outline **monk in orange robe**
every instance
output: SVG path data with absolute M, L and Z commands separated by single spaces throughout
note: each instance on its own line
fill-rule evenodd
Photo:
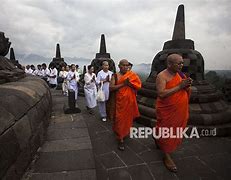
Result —
M 119 69 L 120 69 L 119 73 L 116 73 L 117 78 L 117 82 L 115 82 L 115 74 L 112 78 L 110 84 L 110 92 L 115 92 L 116 94 L 115 103 L 115 108 L 113 130 L 116 133 L 118 141 L 118 146 L 119 150 L 123 150 L 125 149 L 124 144 L 124 137 L 128 135 L 130 131 L 130 128 L 133 124 L 133 120 L 138 117 L 140 116 L 136 99 L 136 94 L 137 90 L 141 88 L 141 82 L 138 76 L 133 72 L 129 70 L 129 62 L 124 59 L 119 62 Z
M 172 54 L 167 57 L 167 69 L 163 70 L 157 75 L 156 82 L 156 87 L 158 96 L 156 103 L 156 117 L 157 115 L 156 132 L 162 132 L 158 130 L 162 128 L 168 128 L 170 131 L 171 127 L 174 135 L 177 135 L 176 128 L 185 128 L 189 117 L 189 105 L 190 87 L 192 83 L 192 79 L 185 76 L 181 71 L 184 62 L 182 56 L 177 54 Z M 174 151 L 176 150 L 177 146 L 181 144 L 182 138 L 177 137 L 175 138 L 160 138 L 156 140 L 157 145 L 164 153 L 164 158 L 163 160 L 165 165 L 169 170 L 173 172 L 177 172 L 177 168 L 170 155 Z

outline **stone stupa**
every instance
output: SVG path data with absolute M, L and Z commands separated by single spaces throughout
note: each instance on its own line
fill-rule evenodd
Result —
M 66 66 L 67 65 L 64 60 L 65 59 L 61 57 L 61 54 L 60 47 L 59 43 L 57 43 L 56 48 L 56 55 L 53 59 L 52 62 L 56 64 L 55 65 L 58 71 L 60 71 L 62 66 Z
M 10 60 L 17 68 L 22 69 L 22 65 L 20 64 L 18 60 L 16 60 L 14 50 L 13 48 L 10 48 Z
M 91 65 L 93 65 L 95 70 L 96 75 L 101 69 L 103 60 L 104 61 L 108 61 L 109 65 L 109 70 L 112 70 L 110 71 L 115 72 L 115 70 L 116 70 L 114 61 L 111 59 L 110 54 L 111 53 L 107 53 L 106 48 L 106 46 L 105 37 L 103 33 L 101 36 L 100 46 L 100 50 L 99 53 L 96 53 L 95 59 L 92 60 Z
M 139 104 L 139 108 L 141 116 L 137 121 L 147 126 L 153 127 L 156 121 L 155 108 L 155 103 L 157 96 L 155 80 L 158 73 L 166 68 L 166 60 L 168 55 L 174 53 L 181 54 L 184 60 L 184 66 L 182 70 L 184 73 L 189 75 L 194 81 L 192 87 L 192 92 L 190 100 L 190 118 L 188 124 L 190 126 L 196 126 L 199 130 L 204 129 L 211 129 L 216 128 L 217 135 L 223 136 L 227 135 L 231 135 L 231 108 L 222 98 L 223 96 L 221 92 L 216 90 L 216 89 L 213 85 L 208 83 L 204 78 L 204 60 L 202 56 L 199 52 L 195 50 L 194 46 L 194 42 L 190 39 L 185 39 L 185 29 L 184 6 L 180 5 L 178 8 L 172 40 L 165 42 L 164 45 L 163 50 L 158 53 L 154 58 L 152 65 L 150 74 L 146 81 L 143 84 L 141 89 L 138 93 L 137 100 Z

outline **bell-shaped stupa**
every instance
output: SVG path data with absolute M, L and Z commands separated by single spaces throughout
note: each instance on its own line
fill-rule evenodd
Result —
M 231 135 L 231 108 L 222 98 L 223 96 L 221 92 L 217 90 L 213 85 L 208 83 L 204 78 L 204 60 L 200 52 L 196 51 L 194 47 L 194 42 L 190 39 L 185 39 L 185 26 L 184 5 L 180 5 L 178 8 L 172 39 L 164 43 L 163 50 L 158 53 L 154 58 L 152 65 L 151 72 L 149 76 L 138 93 L 137 99 L 139 104 L 139 108 L 141 116 L 137 121 L 148 126 L 154 126 L 156 121 L 155 110 L 155 103 L 157 96 L 155 81 L 156 77 L 158 73 L 166 68 L 166 60 L 168 55 L 174 53 L 181 54 L 184 60 L 184 66 L 182 71 L 189 76 L 194 80 L 192 87 L 192 92 L 190 100 L 190 118 L 188 124 L 190 126 L 195 126 L 199 129 L 203 129 L 205 128 L 209 129 L 216 128 L 217 135 Z
M 52 63 L 54 63 L 57 69 L 60 71 L 62 66 L 65 66 L 67 64 L 64 62 L 64 58 L 61 57 L 60 45 L 57 43 L 56 48 L 56 56 L 53 58 Z
M 96 53 L 95 59 L 93 59 L 91 63 L 94 67 L 96 75 L 101 69 L 102 63 L 104 61 L 108 61 L 109 65 L 109 70 L 113 71 L 114 73 L 115 71 L 116 70 L 114 61 L 111 59 L 110 54 L 111 53 L 107 53 L 106 49 L 106 45 L 105 38 L 104 34 L 101 35 L 100 45 L 100 49 L 99 53 Z

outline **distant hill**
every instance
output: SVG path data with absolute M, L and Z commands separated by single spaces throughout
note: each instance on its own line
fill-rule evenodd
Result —
M 205 70 L 205 74 L 206 74 L 210 72 L 216 72 L 216 74 L 220 77 L 231 78 L 231 70 Z
M 25 65 L 29 64 L 29 65 L 33 64 L 35 65 L 44 63 L 48 64 L 52 61 L 53 57 L 51 58 L 44 57 L 36 54 L 16 54 L 16 59 L 19 60 L 20 64 Z M 73 64 L 71 63 L 77 64 L 81 67 L 84 67 L 82 66 L 86 65 L 90 64 L 91 60 L 91 59 L 84 58 L 80 57 L 64 57 L 64 61 L 68 64 Z
M 52 61 L 53 57 L 51 58 L 41 56 L 37 54 L 15 54 L 16 59 L 19 60 L 20 64 L 25 65 L 29 65 L 33 64 L 35 65 L 43 63 L 49 64 Z M 143 76 L 145 76 L 145 78 L 150 74 L 151 70 L 151 63 L 143 63 L 139 64 L 134 64 L 132 70 L 137 73 Z M 81 57 L 64 57 L 65 62 L 69 64 L 73 64 L 71 63 L 77 64 L 81 67 L 83 67 L 85 65 L 86 65 L 90 64 L 92 59 L 85 58 Z M 209 72 L 210 71 L 214 71 L 216 72 L 218 76 L 222 77 L 224 76 L 228 78 L 231 78 L 231 70 L 205 70 L 205 74 Z
M 47 63 L 47 64 L 51 62 L 51 60 L 52 59 L 48 58 L 35 54 L 16 54 L 15 56 L 18 61 L 19 59 L 20 64 L 24 65 L 31 64 L 37 65 L 38 64 Z
M 149 74 L 151 70 L 151 64 L 148 64 L 142 63 L 140 64 L 134 64 L 132 70 L 137 73 L 145 74 Z
M 64 57 L 65 62 L 68 64 L 73 64 L 71 63 L 77 64 L 81 67 L 83 67 L 85 65 L 89 65 L 91 63 L 92 59 L 85 58 L 79 57 Z
M 41 56 L 37 54 L 15 54 L 17 60 L 19 60 L 20 64 L 25 65 L 29 65 L 33 64 L 35 65 L 44 63 L 48 64 L 52 61 L 53 57 L 52 58 L 48 58 L 43 56 Z M 64 61 L 68 64 L 73 64 L 71 63 L 77 64 L 81 67 L 83 67 L 85 65 L 86 65 L 90 64 L 92 59 L 85 58 L 79 57 L 64 57 Z M 142 63 L 140 64 L 134 64 L 133 69 L 134 72 L 145 74 L 149 74 L 151 70 L 151 64 L 148 64 Z
M 148 64 L 143 63 L 139 64 L 134 64 L 132 68 L 132 71 L 136 72 L 139 76 L 142 82 L 144 82 L 147 78 L 151 71 L 151 64 Z

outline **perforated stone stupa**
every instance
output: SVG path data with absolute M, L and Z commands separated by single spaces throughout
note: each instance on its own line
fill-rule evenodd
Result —
M 61 57 L 60 45 L 57 43 L 56 48 L 56 55 L 53 59 L 52 62 L 55 63 L 56 68 L 59 70 L 61 70 L 61 67 L 67 64 L 65 63 L 64 58 Z
M 200 129 L 205 128 L 212 128 L 217 127 L 217 135 L 231 135 L 231 109 L 222 98 L 222 93 L 216 89 L 213 85 L 208 83 L 204 78 L 204 60 L 200 52 L 196 51 L 194 47 L 194 42 L 190 39 L 185 39 L 185 25 L 184 6 L 180 5 L 178 8 L 172 40 L 165 42 L 164 45 L 163 50 L 158 53 L 154 58 L 150 74 L 146 81 L 143 84 L 142 89 L 138 93 L 137 99 L 139 104 L 139 109 L 141 113 L 141 117 L 137 121 L 148 126 L 154 126 L 156 121 L 155 110 L 155 101 L 157 97 L 155 79 L 158 73 L 166 68 L 166 60 L 168 55 L 174 53 L 178 53 L 182 55 L 184 60 L 184 66 L 182 70 L 185 74 L 187 74 L 194 80 L 192 88 L 192 94 L 190 100 L 190 115 L 189 126 L 196 126 Z
M 100 49 L 99 53 L 96 53 L 95 59 L 92 60 L 91 64 L 94 66 L 95 72 L 96 73 L 101 70 L 102 62 L 104 61 L 108 61 L 109 65 L 109 70 L 113 71 L 114 73 L 115 71 L 116 70 L 114 61 L 111 59 L 110 54 L 111 53 L 107 53 L 106 49 L 106 45 L 105 38 L 104 34 L 101 35 L 100 45 Z

